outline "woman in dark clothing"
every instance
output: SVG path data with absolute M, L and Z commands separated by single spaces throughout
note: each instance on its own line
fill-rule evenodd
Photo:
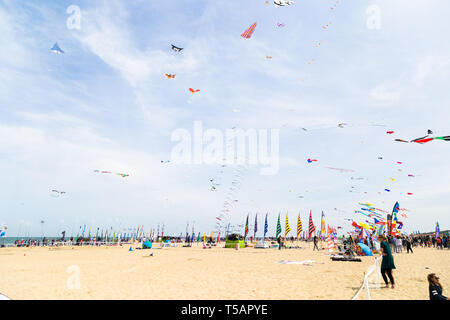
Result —
M 442 295 L 442 290 L 443 290 L 442 286 L 439 281 L 439 277 L 437 277 L 434 273 L 430 273 L 427 277 L 429 284 L 429 294 L 430 300 L 448 300 L 450 299 Z
M 407 254 L 408 253 L 411 251 L 412 254 L 413 252 L 411 242 L 411 240 L 410 239 L 406 239 Z
M 396 269 L 391 251 L 390 246 L 387 241 L 387 240 L 384 236 L 380 235 L 379 237 L 380 245 L 380 250 L 383 257 L 382 256 L 381 273 L 387 289 L 389 287 L 389 283 L 387 278 L 386 273 L 391 283 L 391 288 L 394 288 L 395 283 L 392 274 L 392 269 Z

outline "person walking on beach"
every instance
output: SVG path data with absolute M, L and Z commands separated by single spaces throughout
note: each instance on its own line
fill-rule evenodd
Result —
M 388 245 L 387 240 L 384 236 L 380 235 L 378 239 L 379 239 L 380 243 L 380 250 L 382 255 L 381 272 L 382 276 L 387 288 L 389 287 L 389 282 L 387 278 L 388 276 L 391 283 L 391 288 L 394 289 L 395 284 L 394 279 L 392 274 L 392 270 L 396 268 L 394 264 L 394 261 L 389 244 Z
M 406 244 L 407 252 L 408 254 L 411 250 L 411 253 L 413 253 L 411 242 L 411 239 L 407 238 L 406 240 Z
M 315 234 L 313 240 L 314 242 L 313 252 L 317 247 L 318 252 L 319 250 L 319 249 L 317 245 L 317 240 L 318 242 L 316 235 Z
M 448 300 L 450 299 L 442 295 L 443 288 L 439 281 L 439 277 L 438 277 L 433 273 L 429 274 L 428 274 L 427 278 L 429 283 L 429 294 L 430 300 Z

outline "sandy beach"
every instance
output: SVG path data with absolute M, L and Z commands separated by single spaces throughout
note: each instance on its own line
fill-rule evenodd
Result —
M 128 251 L 130 246 L 116 247 L 1 248 L 0 253 L 1 293 L 13 299 L 284 299 L 329 299 L 350 300 L 360 288 L 365 272 L 374 262 L 374 257 L 361 257 L 362 262 L 344 262 L 332 261 L 326 251 L 312 251 L 312 244 L 301 242 L 302 249 L 263 249 L 247 248 L 238 250 L 221 248 L 202 249 L 200 245 L 191 248 L 175 247 L 159 249 Z M 450 286 L 450 250 L 414 248 L 414 254 L 394 254 L 396 268 L 394 272 L 396 288 L 370 290 L 372 299 L 402 300 L 407 299 L 428 300 L 427 274 L 433 272 L 440 276 L 444 290 Z M 298 261 L 313 260 L 312 265 L 289 264 L 277 264 L 280 260 Z M 363 292 L 358 299 L 366 298 Z

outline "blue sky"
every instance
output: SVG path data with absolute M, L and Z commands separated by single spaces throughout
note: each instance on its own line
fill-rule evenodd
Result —
M 341 1 L 333 11 L 329 9 L 336 1 L 296 1 L 294 5 L 278 8 L 259 1 L 6 1 L 0 3 L 0 144 L 0 167 L 3 178 L 0 187 L 1 223 L 8 226 L 10 237 L 19 233 L 40 234 L 40 220 L 46 220 L 45 233 L 54 234 L 63 230 L 76 233 L 80 225 L 121 228 L 143 224 L 146 228 L 164 223 L 167 233 L 179 234 L 195 220 L 196 231 L 209 232 L 214 228 L 233 178 L 235 166 L 161 164 L 160 160 L 170 160 L 172 131 L 182 128 L 192 131 L 194 121 L 201 120 L 205 128 L 280 129 L 280 171 L 274 176 L 260 176 L 258 166 L 247 166 L 242 175 L 241 186 L 232 197 L 237 199 L 229 215 L 231 224 L 243 224 L 248 212 L 253 222 L 255 213 L 269 213 L 269 234 L 274 233 L 278 212 L 288 212 L 293 230 L 299 210 L 305 227 L 310 209 L 317 226 L 322 209 L 328 223 L 350 230 L 344 218 L 365 221 L 364 216 L 352 214 L 360 202 L 369 202 L 389 212 L 396 201 L 409 210 L 404 229 L 430 231 L 438 220 L 442 229 L 448 229 L 449 170 L 450 144 L 437 140 L 423 145 L 394 142 L 395 137 L 409 140 L 425 135 L 428 128 L 442 135 L 450 135 L 450 118 L 448 82 L 450 67 L 450 44 L 445 33 L 449 28 L 450 3 L 443 1 Z M 66 25 L 68 6 L 74 4 L 81 8 L 81 28 L 69 30 Z M 376 4 L 380 9 L 381 29 L 368 29 L 366 8 Z M 94 174 L 95 169 L 129 173 L 130 177 Z M 250 40 L 239 36 L 256 20 L 258 24 Z M 58 198 L 50 197 L 51 189 L 65 190 L 67 194 Z M 49 51 L 56 41 L 64 51 L 62 56 Z M 210 190 L 210 178 L 222 181 L 216 192 Z M 354 169 L 355 173 L 340 173 L 325 166 Z M 184 48 L 180 54 L 170 50 L 171 43 Z M 176 79 L 167 79 L 163 73 L 176 73 Z M 202 89 L 194 95 L 187 91 L 189 87 Z M 318 163 L 308 164 L 307 158 L 319 159 Z M 338 128 L 337 123 L 349 123 L 346 128 Z M 326 30 L 321 27 L 332 21 Z

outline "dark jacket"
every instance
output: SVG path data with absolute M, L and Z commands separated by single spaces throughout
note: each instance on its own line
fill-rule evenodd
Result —
M 446 297 L 442 295 L 442 288 L 439 286 L 430 284 L 429 287 L 429 292 L 430 300 L 447 300 L 447 298 Z

